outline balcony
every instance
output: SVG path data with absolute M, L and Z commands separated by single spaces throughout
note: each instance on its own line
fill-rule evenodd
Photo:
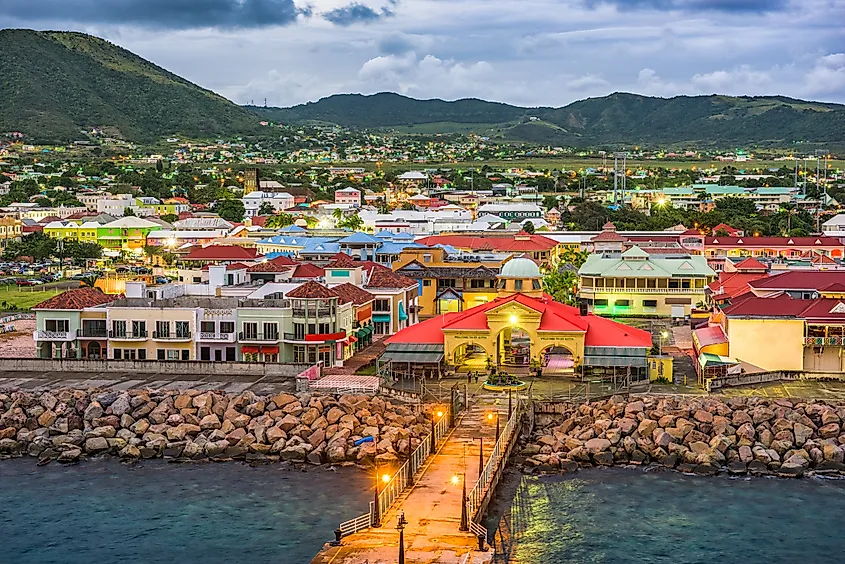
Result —
M 705 288 L 614 288 L 593 288 L 581 287 L 578 294 L 670 294 L 699 294 L 704 295 Z
M 199 332 L 197 335 L 197 340 L 200 342 L 210 342 L 235 343 L 235 333 L 233 332 L 224 333 L 206 332 Z
M 840 347 L 845 346 L 845 337 L 839 336 L 834 337 L 804 337 L 804 346 L 838 346 Z
M 285 342 L 318 344 L 328 342 L 340 341 L 347 337 L 345 330 L 340 332 L 325 334 L 313 334 L 299 335 L 292 333 L 284 333 L 283 336 Z
M 292 310 L 292 316 L 298 318 L 306 318 L 329 317 L 333 314 L 331 308 L 321 307 L 316 309 L 312 308 L 307 309 L 294 307 Z
M 112 330 L 113 331 L 109 331 L 109 338 L 112 339 L 125 341 L 140 340 L 148 340 L 148 331 L 126 332 L 120 332 Z
M 109 332 L 104 328 L 99 329 L 91 328 L 84 328 L 78 332 L 78 338 L 83 339 L 103 339 L 107 337 Z
M 278 343 L 280 339 L 280 333 L 246 333 L 242 332 L 238 334 L 238 342 L 263 343 Z
M 153 340 L 176 342 L 180 341 L 185 342 L 192 341 L 193 337 L 191 333 L 174 333 L 166 332 L 168 333 L 154 331 L 153 334 Z
M 34 331 L 33 336 L 35 341 L 47 341 L 66 342 L 75 341 L 77 337 L 77 331 Z

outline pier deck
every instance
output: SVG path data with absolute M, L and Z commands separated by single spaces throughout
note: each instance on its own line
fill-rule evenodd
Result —
M 495 395 L 482 395 L 473 397 L 467 410 L 435 454 L 417 475 L 417 481 L 382 519 L 382 527 L 364 530 L 344 538 L 341 547 L 327 546 L 312 560 L 312 564 L 395 564 L 398 560 L 399 533 L 396 529 L 398 517 L 403 510 L 408 523 L 405 529 L 405 560 L 407 564 L 478 564 L 492 562 L 493 551 L 479 552 L 477 538 L 471 532 L 460 532 L 462 485 L 460 480 L 465 470 L 467 493 L 476 484 L 479 474 L 479 438 L 483 438 L 485 462 L 493 450 L 496 431 L 495 418 L 492 422 L 486 415 L 497 408 L 502 418 L 500 424 L 504 426 L 507 410 L 507 400 Z M 453 480 L 454 475 L 458 477 L 456 485 Z

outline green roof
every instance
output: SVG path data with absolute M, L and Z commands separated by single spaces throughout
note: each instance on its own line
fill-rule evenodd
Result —
M 710 276 L 715 278 L 716 274 L 709 266 L 704 256 L 680 254 L 676 255 L 649 255 L 640 249 L 637 250 L 647 256 L 646 260 L 641 260 L 638 252 L 636 256 L 639 260 L 631 260 L 631 255 L 625 258 L 624 254 L 606 253 L 590 255 L 579 270 L 579 276 L 643 278 L 700 277 Z

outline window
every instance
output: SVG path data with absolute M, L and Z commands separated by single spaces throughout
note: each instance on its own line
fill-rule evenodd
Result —
M 278 323 L 263 323 L 264 339 L 267 340 L 273 340 L 278 339 Z
M 668 288 L 673 289 L 677 289 L 680 287 L 679 280 L 675 279 L 669 279 L 668 282 Z
M 135 360 L 136 358 L 136 350 L 134 349 L 123 349 L 123 354 L 124 360 Z
M 608 305 L 608 300 L 606 299 L 596 299 L 594 302 L 594 306 L 597 307 L 607 307 Z
M 487 284 L 487 281 L 482 279 L 471 279 L 470 282 L 470 288 L 485 288 Z
M 656 308 L 657 306 L 657 300 L 643 300 L 643 306 L 649 308 Z
M 258 324 L 253 322 L 249 323 L 244 323 L 243 326 L 244 338 L 249 339 L 257 339 L 258 333 Z
M 514 289 L 517 291 L 521 291 L 523 288 L 523 281 L 521 280 L 515 280 L 514 283 Z
M 112 322 L 112 328 L 113 336 L 118 338 L 121 337 L 125 337 L 127 332 L 127 325 L 125 320 L 116 320 Z
M 181 351 L 181 360 L 185 361 L 189 361 L 190 359 L 190 351 L 186 349 Z
M 190 323 L 187 321 L 176 321 L 175 326 L 176 324 L 176 334 L 177 338 L 187 338 L 191 337 L 190 328 Z
M 156 321 L 156 331 L 159 338 L 168 338 L 170 335 L 170 321 Z
M 198 284 L 202 282 L 201 277 L 193 277 L 193 283 L 197 283 Z
M 390 312 L 390 299 L 375 299 L 373 306 L 373 311 L 378 312 Z
M 438 289 L 453 288 L 457 287 L 456 280 L 454 279 L 438 279 L 437 284 Z
M 135 338 L 141 338 L 146 337 L 146 325 L 145 321 L 132 321 L 132 336 Z
M 264 354 L 264 362 L 275 363 L 279 362 L 278 361 L 278 357 L 279 357 L 278 353 L 274 353 L 276 354 Z
M 49 319 L 45 321 L 45 330 L 49 332 L 69 332 L 69 320 L 49 320 Z
M 122 358 L 122 350 L 120 349 L 114 349 L 113 354 L 114 359 L 117 360 L 121 360 Z
M 432 259 L 432 255 L 430 254 L 424 254 L 423 257 L 423 262 L 426 263 L 430 263 Z
M 166 353 L 165 349 L 157 349 L 157 360 L 165 360 L 165 353 Z
M 624 299 L 617 299 L 614 304 L 618 307 L 629 307 L 630 305 L 630 300 Z
M 318 333 L 321 334 L 327 334 L 331 332 L 331 329 L 330 324 L 326 323 L 320 323 L 318 327 Z
M 235 326 L 234 322 L 227 321 L 225 322 L 220 322 L 220 333 L 226 334 L 235 332 Z
M 179 360 L 179 355 L 180 351 L 179 350 L 167 349 L 166 352 L 166 360 L 173 361 Z
M 226 361 L 236 361 L 236 348 L 234 347 L 227 347 L 226 350 Z
M 303 345 L 294 345 L 293 349 L 294 361 L 296 363 L 305 363 L 306 353 L 306 347 Z
M 137 352 L 137 356 L 138 360 L 146 360 L 146 349 L 138 349 Z
M 429 279 L 425 279 L 421 282 L 423 282 L 423 287 L 430 287 L 432 281 Z
M 215 333 L 215 322 L 211 321 L 200 321 L 200 331 L 204 333 Z

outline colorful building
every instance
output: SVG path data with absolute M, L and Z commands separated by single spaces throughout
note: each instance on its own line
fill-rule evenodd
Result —
M 703 256 L 683 253 L 662 255 L 651 255 L 638 247 L 632 247 L 623 253 L 607 252 L 590 255 L 579 270 L 579 300 L 590 305 L 595 313 L 617 316 L 645 316 L 681 318 L 690 315 L 691 309 L 706 301 L 706 286 L 717 277 Z
M 136 254 L 142 254 L 147 242 L 147 235 L 151 232 L 161 230 L 162 226 L 157 223 L 138 217 L 127 216 L 97 227 L 97 242 L 104 248 L 106 253 L 130 252 Z
M 563 247 L 555 240 L 542 235 L 519 232 L 505 234 L 491 233 L 484 236 L 470 235 L 435 235 L 417 239 L 417 243 L 431 247 L 439 245 L 444 245 L 473 254 L 498 253 L 506 253 L 513 256 L 528 257 L 542 264 L 557 262 Z
M 84 287 L 67 291 L 50 298 L 32 308 L 36 315 L 36 329 L 33 335 L 38 358 L 89 358 L 98 359 L 107 357 L 108 337 L 106 330 L 106 311 L 103 306 L 114 301 L 117 297 L 105 294 L 97 288 Z
M 390 362 L 406 372 L 433 373 L 442 361 L 448 367 L 469 366 L 483 371 L 492 366 L 504 371 L 538 367 L 543 373 L 577 377 L 597 375 L 611 377 L 619 373 L 630 374 L 632 380 L 648 379 L 648 353 L 652 346 L 651 334 L 589 313 L 585 308 L 577 308 L 558 303 L 542 291 L 542 274 L 532 260 L 517 258 L 506 264 L 497 284 L 497 297 L 492 301 L 461 312 L 445 313 L 412 326 L 388 338 L 386 351 L 381 359 L 382 363 Z
M 803 258 L 812 258 L 816 255 L 822 255 L 835 259 L 845 258 L 845 244 L 839 238 L 826 236 L 800 237 L 727 237 L 713 236 L 704 238 L 704 254 L 709 257 L 745 257 L 749 256 L 760 257 Z

